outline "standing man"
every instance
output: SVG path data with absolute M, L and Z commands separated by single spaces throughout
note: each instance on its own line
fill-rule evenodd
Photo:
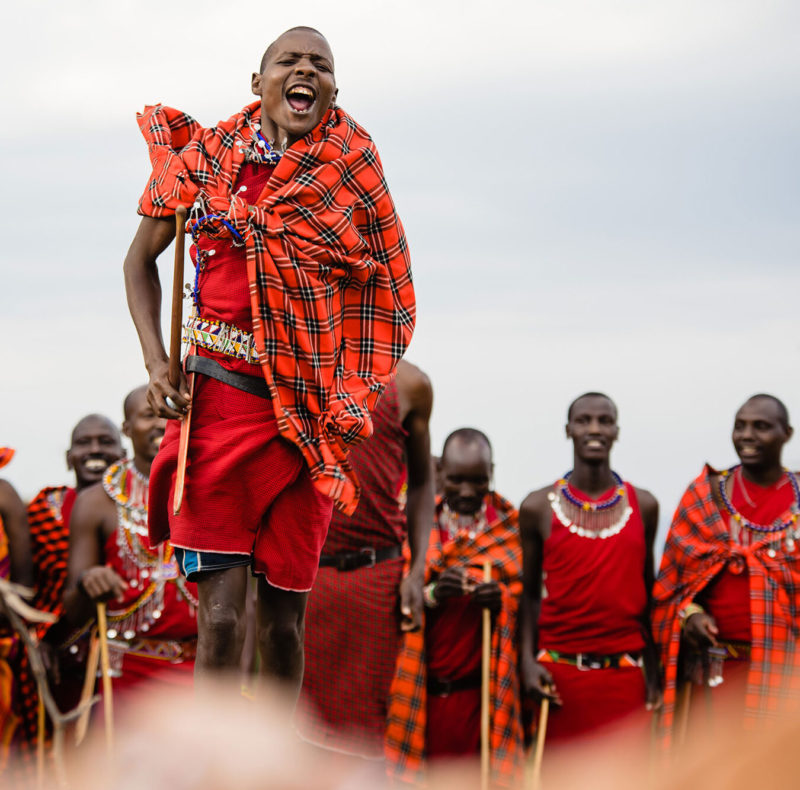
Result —
M 93 620 L 97 602 L 106 600 L 110 653 L 117 686 L 122 688 L 157 679 L 172 682 L 191 677 L 196 646 L 196 587 L 181 578 L 170 545 L 152 547 L 147 538 L 147 500 L 149 471 L 164 434 L 165 420 L 154 413 L 147 400 L 147 386 L 141 386 L 125 398 L 123 433 L 131 439 L 134 456 L 111 466 L 103 477 L 102 483 L 88 488 L 77 497 L 71 519 L 68 577 L 64 601 L 65 618 L 63 624 L 53 626 L 51 634 L 69 624 L 74 630 Z
M 559 706 L 550 712 L 546 743 L 561 744 L 577 737 L 603 733 L 626 716 L 657 705 L 659 696 L 658 664 L 650 627 L 650 594 L 654 575 L 653 544 L 658 522 L 658 504 L 651 494 L 624 481 L 610 467 L 611 448 L 618 437 L 617 408 L 608 395 L 587 392 L 569 405 L 566 434 L 573 444 L 573 469 L 553 485 L 528 494 L 519 511 L 524 560 L 524 591 L 520 620 L 521 666 L 524 692 L 540 699 L 547 696 Z
M 363 489 L 358 507 L 352 517 L 334 513 L 320 562 L 321 569 L 309 600 L 307 617 L 306 666 L 303 688 L 304 715 L 298 724 L 303 737 L 317 745 L 371 759 L 382 758 L 388 694 L 399 649 L 401 630 L 416 630 L 422 626 L 422 587 L 425 570 L 425 558 L 434 510 L 433 473 L 430 458 L 429 421 L 434 397 L 428 377 L 416 367 L 401 360 L 395 380 L 386 388 L 373 414 L 374 435 L 351 452 L 350 461 Z M 411 558 L 407 574 L 403 576 L 403 542 L 408 539 Z M 405 507 L 397 501 L 405 484 Z
M 91 414 L 84 417 L 74 426 L 66 456 L 67 469 L 75 474 L 75 486 L 49 486 L 41 490 L 28 505 L 27 516 L 32 556 L 34 597 L 32 603 L 36 608 L 60 616 L 64 613 L 62 601 L 66 581 L 70 532 L 70 517 L 77 495 L 99 482 L 109 465 L 124 455 L 118 428 L 106 416 Z M 71 646 L 71 650 L 48 656 L 58 663 L 58 672 L 51 678 L 53 695 L 62 712 L 73 708 L 78 702 L 84 677 L 85 643 Z M 33 748 L 37 735 L 38 693 L 26 655 L 21 658 L 17 674 L 23 718 L 22 729 L 23 748 Z M 40 639 L 44 638 L 50 626 L 46 625 L 38 628 Z M 58 644 L 47 639 L 46 647 Z
M 673 721 L 677 688 L 683 681 L 706 686 L 712 702 L 726 701 L 723 715 L 741 715 L 751 724 L 777 713 L 789 699 L 796 705 L 800 678 L 800 618 L 800 572 L 798 568 L 800 531 L 800 491 L 796 475 L 782 466 L 782 451 L 793 432 L 785 405 L 772 395 L 758 394 L 749 399 L 736 414 L 731 438 L 741 464 L 719 473 L 707 465 L 682 497 L 669 532 L 654 595 L 654 633 L 660 646 L 665 669 L 664 724 L 669 732 Z M 688 706 L 692 692 L 690 686 L 682 697 Z
M 258 632 L 263 674 L 282 680 L 290 692 L 299 692 L 303 669 L 303 633 L 306 598 L 314 580 L 334 501 L 344 514 L 353 514 L 359 489 L 347 461 L 348 448 L 372 433 L 370 412 L 410 340 L 416 313 L 406 240 L 384 178 L 376 148 L 366 132 L 337 106 L 333 56 L 327 41 L 317 30 L 301 27 L 288 30 L 268 47 L 250 85 L 258 100 L 216 127 L 205 129 L 183 113 L 160 106 L 148 107 L 138 120 L 149 147 L 154 172 L 138 209 L 144 216 L 124 264 L 128 301 L 150 376 L 148 398 L 156 413 L 172 418 L 153 471 L 149 530 L 154 545 L 170 536 L 183 574 L 198 581 L 199 599 L 198 671 L 237 667 L 243 643 L 248 566 L 258 575 Z M 185 376 L 175 387 L 168 380 L 168 361 L 159 326 L 160 294 L 156 259 L 174 237 L 174 215 L 178 206 L 192 206 L 188 228 L 195 242 L 194 314 L 185 329 L 192 347 L 185 367 L 195 380 L 192 396 Z M 192 405 L 185 497 L 179 515 L 173 515 L 172 506 L 180 422 Z
M 405 632 L 390 693 L 385 745 L 389 774 L 399 781 L 416 782 L 424 778 L 425 760 L 478 755 L 480 746 L 482 610 L 489 607 L 493 617 L 490 670 L 491 716 L 491 771 L 495 785 L 517 787 L 523 762 L 523 738 L 515 642 L 518 599 L 522 589 L 522 561 L 516 509 L 491 489 L 493 466 L 491 445 L 484 433 L 466 427 L 449 435 L 442 449 L 440 474 L 445 496 L 438 502 L 427 553 L 424 598 L 426 606 L 424 629 Z M 491 582 L 483 582 L 483 562 L 491 562 Z
M 33 604 L 38 609 L 59 615 L 63 612 L 62 601 L 67 570 L 70 516 L 77 494 L 102 480 L 109 465 L 124 455 L 118 428 L 107 418 L 98 414 L 90 414 L 80 420 L 73 429 L 69 448 L 66 452 L 67 469 L 75 473 L 75 486 L 46 487 L 37 494 L 28 506 L 28 518 L 32 547 L 36 594 Z

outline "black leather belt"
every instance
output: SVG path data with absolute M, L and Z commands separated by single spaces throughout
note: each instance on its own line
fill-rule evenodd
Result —
M 457 679 L 451 680 L 438 678 L 429 676 L 427 682 L 427 690 L 429 695 L 434 696 L 445 697 L 454 692 L 471 689 L 480 689 L 482 681 L 480 671 Z
M 235 388 L 265 399 L 271 399 L 270 391 L 266 381 L 263 377 L 236 373 L 228 370 L 214 360 L 210 358 L 193 354 L 186 358 L 186 371 L 199 373 L 227 384 Z
M 402 546 L 398 544 L 378 549 L 370 547 L 364 547 L 355 552 L 346 552 L 333 555 L 321 555 L 318 567 L 334 567 L 340 571 L 349 571 L 365 567 L 373 567 L 380 562 L 398 557 L 402 554 Z

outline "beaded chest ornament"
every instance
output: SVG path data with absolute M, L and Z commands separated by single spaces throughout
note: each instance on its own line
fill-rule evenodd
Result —
M 445 501 L 442 507 L 439 522 L 440 526 L 447 534 L 450 540 L 454 540 L 459 533 L 466 533 L 470 540 L 474 540 L 476 536 L 485 530 L 488 524 L 487 517 L 487 509 L 485 501 L 478 513 L 464 515 L 451 510 Z
M 737 465 L 720 473 L 718 488 L 720 498 L 725 508 L 731 516 L 732 524 L 731 534 L 733 539 L 743 546 L 748 546 L 762 538 L 772 538 L 772 547 L 766 552 L 771 558 L 775 557 L 780 546 L 780 533 L 785 532 L 783 538 L 784 546 L 787 552 L 794 552 L 797 540 L 800 539 L 800 528 L 798 528 L 798 517 L 800 513 L 800 487 L 794 473 L 785 468 L 784 472 L 792 486 L 794 501 L 789 510 L 789 517 L 784 520 L 777 519 L 770 525 L 759 524 L 749 520 L 734 507 L 727 493 L 727 480 L 733 481 L 735 473 L 741 469 L 741 465 Z
M 620 533 L 627 523 L 633 511 L 628 499 L 627 490 L 620 476 L 612 471 L 615 487 L 614 491 L 609 498 L 596 502 L 584 501 L 576 497 L 569 488 L 570 471 L 557 481 L 553 491 L 547 495 L 552 510 L 556 517 L 572 534 L 591 539 L 606 539 Z

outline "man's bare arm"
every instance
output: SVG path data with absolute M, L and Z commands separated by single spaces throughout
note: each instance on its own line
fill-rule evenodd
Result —
M 173 387 L 168 378 L 168 355 L 164 345 L 160 321 L 162 294 L 156 258 L 169 246 L 175 235 L 175 220 L 168 218 L 158 219 L 150 217 L 143 217 L 127 254 L 123 267 L 128 305 L 139 337 L 146 368 L 150 376 L 148 399 L 152 408 L 161 416 L 171 418 L 180 418 L 189 404 L 189 392 L 187 383 L 182 373 L 178 388 Z M 179 410 L 170 408 L 165 401 L 167 397 L 171 398 Z
M 661 706 L 661 689 L 660 666 L 657 648 L 653 639 L 651 623 L 652 601 L 652 595 L 655 578 L 654 557 L 654 543 L 658 527 L 659 507 L 657 500 L 647 491 L 637 488 L 636 493 L 644 526 L 646 546 L 645 566 L 643 570 L 645 585 L 647 593 L 647 605 L 643 620 L 643 629 L 645 641 L 645 647 L 643 653 L 644 666 L 647 683 L 647 707 L 651 709 Z
M 0 516 L 8 541 L 8 549 L 10 564 L 10 580 L 29 587 L 33 587 L 34 581 L 30 536 L 25 506 L 14 487 L 8 482 L 0 479 Z
M 426 555 L 434 516 L 434 485 L 430 451 L 429 423 L 433 402 L 433 391 L 428 377 L 415 366 L 402 362 L 398 368 L 397 380 L 402 422 L 407 432 L 406 451 L 408 473 L 407 488 L 407 514 L 408 534 L 411 553 L 411 567 L 408 575 L 401 584 L 400 591 L 404 630 L 415 630 L 421 626 L 423 605 L 422 590 L 424 579 Z
M 520 506 L 519 520 L 523 557 L 523 592 L 520 604 L 518 630 L 520 650 L 520 667 L 523 692 L 534 697 L 547 697 L 561 704 L 551 676 L 536 658 L 538 643 L 538 620 L 541 607 L 543 572 L 543 552 L 544 542 L 549 536 L 550 510 L 547 495 L 551 489 L 545 488 L 529 494 Z

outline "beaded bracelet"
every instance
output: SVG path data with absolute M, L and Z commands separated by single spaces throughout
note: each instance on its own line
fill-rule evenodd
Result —
M 705 613 L 704 608 L 695 602 L 691 602 L 683 609 L 681 620 L 681 627 L 682 629 L 690 617 L 696 614 Z
M 436 582 L 431 582 L 423 588 L 423 597 L 425 606 L 429 608 L 434 608 L 438 606 L 438 602 L 435 597 Z

